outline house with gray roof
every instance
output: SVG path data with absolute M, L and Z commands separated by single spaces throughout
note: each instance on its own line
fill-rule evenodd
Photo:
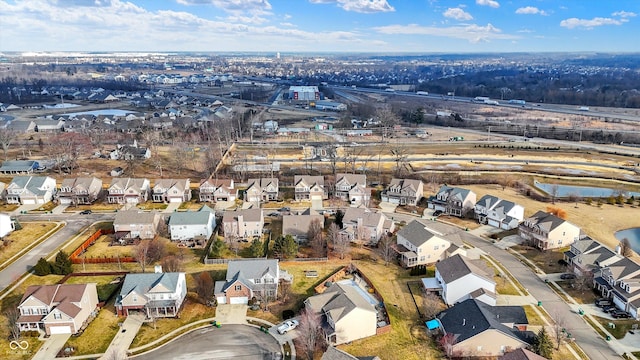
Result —
M 10 204 L 44 204 L 52 200 L 56 190 L 56 182 L 53 178 L 45 176 L 16 176 L 7 187 L 6 201 Z
M 322 200 L 328 198 L 328 193 L 325 187 L 324 176 L 294 175 L 294 199 L 297 201 L 303 201 Z
M 190 201 L 192 197 L 192 194 L 190 186 L 190 179 L 155 179 L 152 191 L 152 201 L 157 202 L 174 203 L 172 202 L 180 203 Z
M 199 211 L 181 211 L 172 213 L 169 220 L 169 229 L 171 240 L 176 241 L 198 239 L 208 240 L 213 233 L 216 226 L 215 212 L 206 205 L 201 207 Z
M 365 295 L 355 289 L 355 285 L 346 284 L 346 283 L 337 282 L 330 285 L 324 292 L 310 297 L 305 300 L 305 307 L 318 314 L 322 317 L 322 328 L 326 342 L 331 345 L 338 345 L 364 338 L 376 335 L 378 319 L 377 314 L 377 310 L 373 304 L 364 297 Z
M 443 185 L 436 194 L 428 198 L 428 208 L 433 210 L 440 211 L 444 214 L 453 216 L 462 217 L 468 212 L 474 209 L 476 201 L 476 194 L 471 190 Z
M 397 232 L 396 243 L 394 248 L 399 255 L 401 265 L 405 267 L 413 267 L 419 265 L 425 265 L 434 263 L 445 258 L 447 249 L 451 247 L 452 243 L 441 234 L 434 230 L 428 227 L 428 223 L 422 220 L 413 220 Z
M 264 214 L 261 208 L 253 209 L 254 208 L 231 211 L 225 211 L 222 220 L 222 224 L 224 236 L 229 238 L 246 239 L 262 236 L 264 225 Z
M 496 306 L 496 284 L 485 265 L 478 262 L 474 262 L 466 257 L 459 255 L 455 255 L 436 263 L 435 278 L 441 286 L 441 295 L 444 301 L 448 306 L 465 300 L 469 298 L 473 298 L 492 306 Z
M 234 185 L 233 179 L 223 179 L 209 178 L 201 181 L 199 188 L 199 202 L 235 201 L 236 200 L 238 192 Z
M 4 161 L 0 167 L 0 173 L 6 175 L 26 174 L 30 174 L 37 170 L 40 166 L 38 162 L 33 160 L 7 160 L 9 161 Z
M 103 184 L 101 179 L 94 177 L 82 177 L 78 178 L 73 178 L 63 179 L 59 190 L 56 194 L 59 204 L 68 205 L 86 205 L 91 204 L 97 200 L 101 195 L 103 190 L 102 186 Z
M 564 257 L 571 268 L 576 275 L 586 275 L 591 276 L 601 268 L 622 259 L 621 255 L 603 245 L 599 242 L 588 237 L 586 237 L 573 243 L 569 250 L 565 251 Z
M 317 213 L 315 210 L 308 209 L 300 214 L 283 215 L 282 220 L 282 236 L 292 235 L 297 243 L 304 243 L 308 241 L 308 237 L 307 235 L 310 225 L 313 221 L 317 221 L 321 224 L 321 228 L 324 228 L 324 216 Z
M 133 239 L 137 238 L 144 239 L 153 239 L 157 234 L 161 217 L 160 213 L 154 212 L 146 212 L 135 209 L 136 210 L 119 211 L 116 215 L 113 224 L 115 234 L 117 239 Z
M 260 203 L 260 202 L 273 201 L 278 199 L 279 190 L 278 179 L 276 178 L 261 178 L 257 179 L 249 179 L 247 188 L 244 194 L 244 201 Z
M 509 352 L 499 357 L 498 360 L 547 360 L 543 357 L 530 351 L 525 348 L 519 348 Z
M 357 357 L 350 354 L 333 346 L 328 346 L 321 358 L 321 360 L 380 360 L 380 358 L 376 356 Z
M 482 356 L 489 357 L 502 355 L 511 350 L 519 348 L 525 348 L 531 345 L 535 338 L 535 333 L 527 331 L 528 321 L 524 309 L 520 306 L 491 306 L 475 299 L 467 299 L 439 313 L 436 318 L 441 330 L 446 336 L 453 336 L 453 343 L 448 351 L 448 356 L 461 357 L 470 356 L 477 357 Z
M 506 200 L 501 199 L 492 195 L 486 195 L 477 201 L 474 208 L 475 216 L 479 223 L 488 225 L 506 230 L 515 229 L 524 218 L 524 209 L 522 206 Z
M 390 220 L 381 212 L 375 212 L 365 207 L 350 207 L 345 210 L 343 221 L 343 227 L 340 232 L 341 236 L 347 237 L 352 242 L 375 244 L 379 241 L 383 234 L 395 231 L 395 224 Z
M 423 183 L 421 180 L 411 179 L 405 179 L 393 178 L 387 188 L 381 193 L 381 201 L 399 205 L 417 205 L 419 201 L 423 198 Z
M 636 320 L 640 320 L 640 264 L 629 258 L 623 257 L 617 261 L 605 266 L 598 272 L 594 275 L 594 286 L 605 298 L 609 298 L 618 309 L 628 312 Z
M 339 173 L 336 174 L 334 196 L 346 201 L 355 206 L 362 205 L 368 206 L 371 195 L 371 188 L 367 188 L 366 175 L 362 174 L 351 174 Z
M 531 245 L 541 250 L 545 250 L 568 246 L 580 239 L 580 228 L 552 214 L 542 211 L 538 211 L 533 215 L 525 219 L 518 227 L 518 235 Z
M 134 204 L 146 202 L 148 198 L 150 190 L 150 183 L 148 179 L 138 178 L 113 178 L 108 190 L 107 201 L 112 204 Z
M 176 317 L 184 301 L 187 291 L 187 287 L 185 273 L 181 272 L 173 272 L 163 273 L 160 269 L 156 269 L 158 272 L 150 273 L 126 274 L 122 287 L 116 299 L 115 304 L 116 311 L 118 316 L 127 316 L 133 311 L 143 313 L 148 317 Z
M 214 292 L 218 304 L 246 304 L 254 297 L 260 300 L 272 299 L 277 299 L 279 280 L 291 282 L 292 278 L 285 272 L 280 271 L 278 259 L 239 259 L 229 261 L 226 276 L 226 280 L 216 282 Z

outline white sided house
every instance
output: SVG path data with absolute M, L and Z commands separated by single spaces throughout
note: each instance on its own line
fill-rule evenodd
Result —
M 524 218 L 524 208 L 510 201 L 500 199 L 500 198 L 490 195 L 486 195 L 476 202 L 474 210 L 476 219 L 482 224 L 487 224 L 494 227 L 506 230 L 515 229 Z
M 226 280 L 216 282 L 214 292 L 218 304 L 246 304 L 254 297 L 264 300 L 277 298 L 279 280 L 291 282 L 292 280 L 289 274 L 279 269 L 279 264 L 277 259 L 248 259 L 246 260 L 233 260 L 229 261 L 226 276 Z
M 434 263 L 445 258 L 447 249 L 451 247 L 451 242 L 443 238 L 441 234 L 429 228 L 421 220 L 414 220 L 405 226 L 397 233 L 396 250 L 399 254 L 401 264 L 405 267 L 413 267 L 419 265 L 425 265 Z
M 205 205 L 199 211 L 173 212 L 169 220 L 169 228 L 171 239 L 172 241 L 189 240 L 197 238 L 209 239 L 213 233 L 216 226 L 216 221 L 214 212 L 212 209 Z
M 52 200 L 56 190 L 56 180 L 47 176 L 16 176 L 7 187 L 6 202 L 9 204 L 16 204 L 29 205 L 44 204 Z
M 554 215 L 542 211 L 538 211 L 532 216 L 524 220 L 518 227 L 518 235 L 524 239 L 533 246 L 543 250 L 553 249 L 568 246 L 580 239 L 580 228 Z
M 127 274 L 119 294 L 116 300 L 115 305 L 118 316 L 127 316 L 133 311 L 143 312 L 147 317 L 176 317 L 186 296 L 187 288 L 185 273 L 181 272 L 175 272 L 163 273 L 158 267 L 155 273 L 149 273 Z
M 3 238 L 15 230 L 15 223 L 8 214 L 0 213 L 0 238 Z
M 470 298 L 476 299 L 492 306 L 496 306 L 496 283 L 488 273 L 463 256 L 459 255 L 455 255 L 436 263 L 435 278 L 442 287 L 441 294 L 444 301 L 447 305 L 452 305 Z

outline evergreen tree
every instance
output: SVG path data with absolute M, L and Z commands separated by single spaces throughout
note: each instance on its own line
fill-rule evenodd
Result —
M 225 243 L 218 239 L 213 242 L 213 243 L 211 247 L 211 256 L 214 258 L 222 258 L 227 248 Z
M 552 359 L 553 349 L 553 345 L 549 336 L 546 331 L 544 325 L 539 331 L 536 336 L 533 347 L 533 351 L 537 354 L 548 359 Z
M 249 248 L 249 252 L 250 256 L 255 258 L 262 257 L 263 257 L 264 253 L 264 250 L 262 242 L 257 238 L 255 238 L 252 242 Z
M 72 263 L 68 255 L 64 251 L 60 251 L 56 256 L 54 264 L 52 264 L 52 273 L 59 275 L 65 275 L 69 274 L 73 272 Z
M 50 275 L 52 271 L 50 263 L 45 259 L 41 257 L 38 261 L 33 270 L 34 270 L 35 275 L 41 276 Z
M 284 237 L 282 245 L 282 252 L 285 258 L 292 258 L 296 257 L 298 250 L 298 245 L 295 241 L 295 240 L 292 235 L 288 235 Z
M 342 210 L 338 210 L 335 215 L 335 222 L 337 226 L 338 224 L 339 229 L 342 229 L 343 227 L 343 223 L 344 213 Z
M 284 237 L 280 236 L 275 239 L 272 250 L 274 258 L 282 259 L 283 257 L 283 249 Z

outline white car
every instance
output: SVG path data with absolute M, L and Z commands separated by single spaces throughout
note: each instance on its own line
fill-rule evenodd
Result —
M 292 320 L 288 320 L 281 325 L 277 328 L 278 333 L 282 335 L 296 328 L 299 324 L 298 320 L 293 319 Z

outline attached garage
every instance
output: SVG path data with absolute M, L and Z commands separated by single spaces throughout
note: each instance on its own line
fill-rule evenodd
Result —
M 497 220 L 491 219 L 488 220 L 488 225 L 494 227 L 498 228 L 500 227 L 500 223 Z
M 172 203 L 181 203 L 184 201 L 180 198 L 170 198 L 170 200 L 168 200 Z
M 70 334 L 72 333 L 71 328 L 71 326 L 52 326 L 50 327 L 49 328 L 49 332 L 51 335 L 60 334 Z
M 248 297 L 244 296 L 246 297 L 233 297 L 228 300 L 230 300 L 230 304 L 248 304 Z
M 217 303 L 220 304 L 226 304 L 226 297 L 224 296 L 218 296 L 217 299 Z
M 32 205 L 36 204 L 36 203 L 35 199 L 23 199 L 22 202 L 24 205 Z

